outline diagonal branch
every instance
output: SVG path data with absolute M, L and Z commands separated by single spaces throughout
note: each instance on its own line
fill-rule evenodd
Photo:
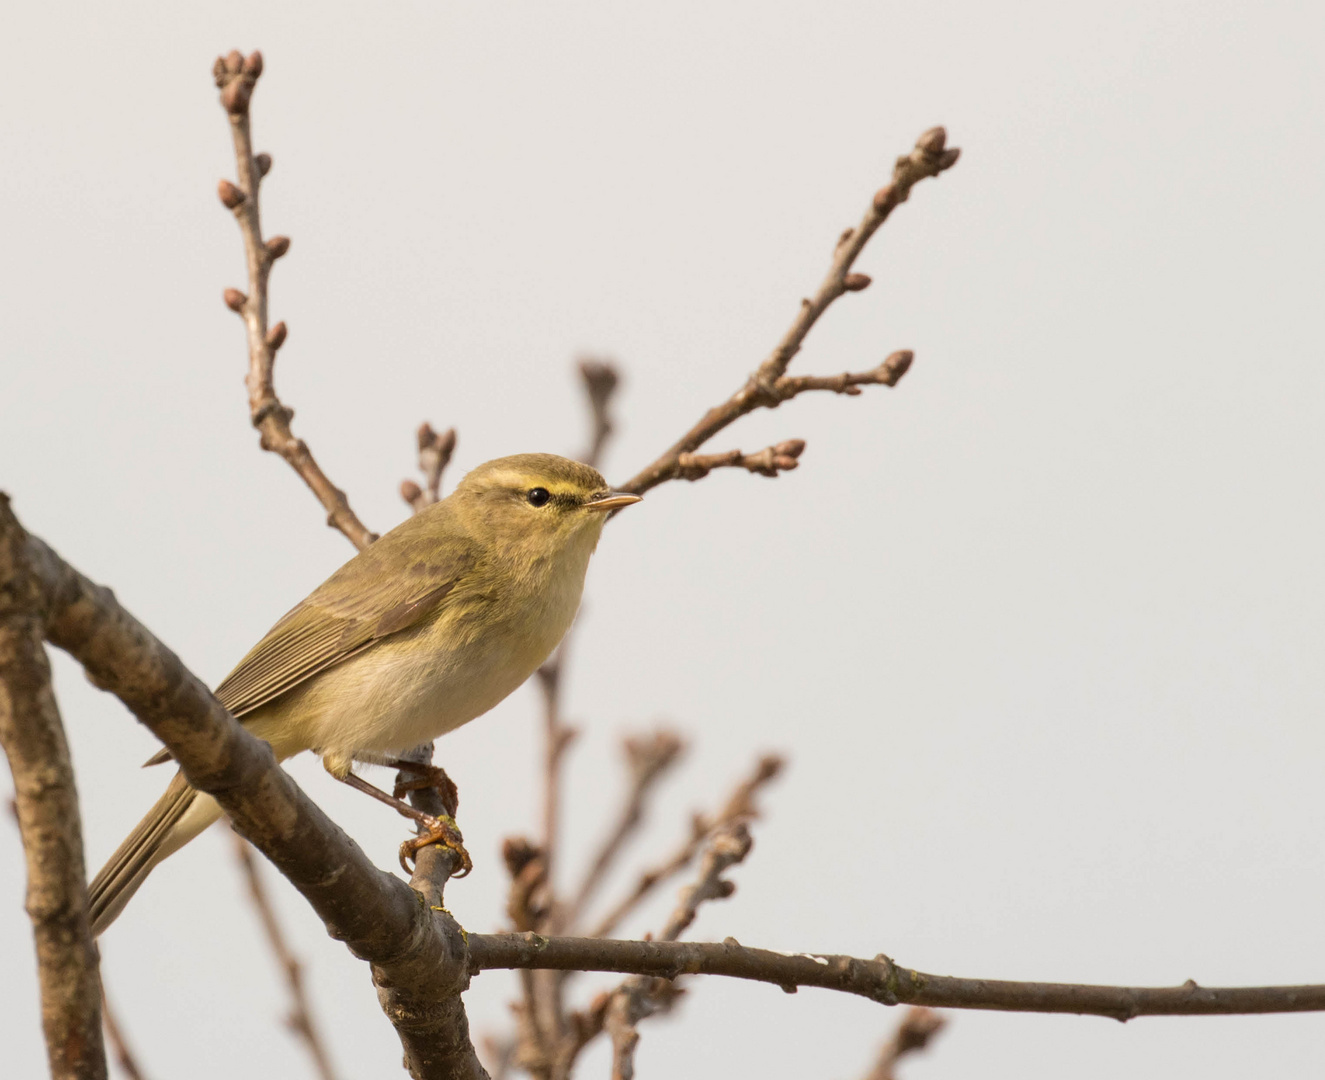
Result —
M 27 556 L 40 583 L 46 638 L 81 662 L 93 684 L 115 694 L 171 751 L 192 786 L 216 798 L 238 832 L 263 853 L 304 896 L 332 936 L 370 965 L 382 1008 L 399 1034 L 410 1074 L 418 1080 L 486 1077 L 471 1044 L 460 994 L 468 983 L 463 932 L 442 906 L 442 886 L 455 867 L 454 853 L 433 847 L 421 852 L 410 886 L 375 867 L 359 847 L 315 805 L 277 763 L 269 746 L 243 729 L 175 655 L 117 603 L 110 590 L 94 585 L 36 538 L 27 537 Z
M 291 1003 L 290 1012 L 286 1019 L 287 1026 L 304 1044 L 312 1060 L 317 1075 L 323 1080 L 335 1080 L 336 1075 L 328 1052 L 313 1018 L 303 980 L 303 965 L 288 945 L 249 844 L 236 832 L 233 836 L 234 851 L 244 875 L 252 902 L 257 912 L 270 948 L 274 954 L 287 986 Z
M 101 999 L 102 1014 L 105 1034 L 115 1061 L 125 1080 L 146 1080 L 146 1076 L 130 1048 L 105 991 L 103 984 Z
M 567 907 L 563 920 L 565 925 L 573 926 L 601 886 L 610 867 L 642 822 L 647 798 L 657 782 L 678 760 L 685 748 L 684 741 L 674 732 L 659 729 L 650 736 L 629 736 L 621 741 L 630 777 L 630 786 L 617 820 L 601 844 L 580 886 Z
M 252 423 L 260 432 L 261 448 L 281 455 L 308 485 L 327 512 L 327 523 L 340 531 L 360 550 L 376 539 L 350 507 L 347 496 L 329 480 L 302 439 L 295 438 L 290 425 L 294 412 L 277 398 L 273 378 L 276 355 L 288 334 L 284 321 L 268 328 L 268 282 L 273 263 L 287 252 L 291 242 L 284 236 L 262 239 L 259 206 L 260 182 L 272 166 L 271 155 L 253 153 L 249 109 L 251 95 L 263 69 L 262 54 L 255 51 L 246 58 L 236 51 L 217 60 L 212 71 L 232 130 L 239 184 L 221 180 L 217 192 L 224 205 L 232 211 L 239 226 L 245 249 L 249 293 L 225 289 L 224 300 L 245 322 L 249 352 L 249 370 L 246 378 Z
M 53 1080 L 104 1080 L 108 1073 L 103 1044 L 98 960 L 91 936 L 79 806 L 68 746 L 50 681 L 50 667 L 43 643 L 40 584 L 34 572 L 24 533 L 10 507 L 8 496 L 0 493 L 0 739 L 13 776 L 16 813 L 25 855 L 27 882 L 25 906 L 32 924 L 41 996 L 41 1018 Z
M 897 159 L 891 182 L 878 191 L 858 226 L 845 230 L 838 241 L 828 273 L 813 296 L 803 300 L 791 325 L 770 354 L 734 395 L 711 409 L 669 449 L 620 487 L 639 495 L 664 482 L 681 476 L 681 455 L 692 454 L 730 423 L 759 408 L 774 408 L 805 390 L 822 389 L 851 393 L 846 387 L 873 384 L 894 386 L 911 362 L 911 353 L 896 353 L 872 372 L 856 376 L 786 378 L 787 368 L 816 322 L 841 295 L 867 289 L 872 279 L 851 269 L 867 243 L 899 204 L 907 200 L 914 185 L 927 177 L 934 177 L 956 164 L 960 150 L 946 147 L 946 131 L 940 126 L 923 133 L 910 153 Z M 841 380 L 848 380 L 841 388 L 834 384 Z
M 904 968 L 882 954 L 872 960 L 832 954 L 786 953 L 745 947 L 730 938 L 721 943 L 707 943 L 540 937 L 534 934 L 469 935 L 470 972 L 497 969 L 539 969 L 616 972 L 673 979 L 681 975 L 712 974 L 769 983 L 793 993 L 801 986 L 825 988 L 861 996 L 885 1005 L 910 1004 L 941 1008 L 1098 1015 L 1123 1021 L 1145 1015 L 1231 1015 L 1325 1011 L 1325 984 L 1218 988 L 1200 987 L 1193 981 L 1174 987 L 1136 987 L 1003 981 L 934 975 Z
M 697 882 L 682 892 L 680 901 L 658 936 L 661 941 L 675 941 L 687 930 L 697 916 L 699 906 L 708 900 L 728 898 L 735 890 L 735 884 L 721 876 L 731 867 L 743 861 L 753 845 L 746 823 L 739 821 L 716 830 L 706 848 Z M 639 1021 L 668 1006 L 679 991 L 670 980 L 636 975 L 627 979 L 611 995 L 605 1012 L 604 1025 L 611 1036 L 613 1045 L 613 1080 L 632 1080 L 634 1073 L 634 1054 L 639 1038 L 636 1026 Z
M 711 818 L 697 813 L 692 819 L 690 834 L 672 855 L 640 874 L 632 888 L 598 923 L 589 933 L 590 937 L 606 937 L 657 888 L 683 871 L 693 860 L 711 834 L 736 822 L 759 816 L 754 800 L 758 792 L 781 772 L 785 762 L 778 755 L 768 754 L 759 760 L 750 776 L 740 782 L 723 805 Z

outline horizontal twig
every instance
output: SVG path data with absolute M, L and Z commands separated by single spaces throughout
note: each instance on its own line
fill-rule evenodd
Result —
M 1172 987 L 1137 987 L 1006 981 L 933 975 L 901 967 L 882 954 L 871 960 L 832 954 L 785 953 L 741 946 L 732 939 L 715 943 L 541 937 L 535 934 L 469 935 L 470 972 L 497 969 L 541 969 L 616 972 L 673 979 L 681 975 L 719 975 L 769 983 L 791 993 L 801 986 L 830 989 L 861 996 L 885 1005 L 908 1004 L 942 1008 L 1101 1015 L 1122 1021 L 1145 1015 L 1224 1015 L 1325 1011 L 1325 984 L 1208 988 L 1191 981 Z

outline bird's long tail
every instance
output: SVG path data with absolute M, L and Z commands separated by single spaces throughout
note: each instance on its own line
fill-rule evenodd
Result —
M 90 912 L 93 936 L 99 935 L 112 923 L 155 866 L 201 832 L 221 815 L 214 800 L 189 786 L 182 774 L 177 773 L 165 793 L 113 854 L 89 886 Z

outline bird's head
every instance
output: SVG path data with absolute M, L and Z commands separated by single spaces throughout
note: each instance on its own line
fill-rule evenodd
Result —
M 505 457 L 482 464 L 466 475 L 451 495 L 463 520 L 476 535 L 493 544 L 527 556 L 553 555 L 569 547 L 586 545 L 591 551 L 610 512 L 641 500 L 639 495 L 612 490 L 595 468 L 555 455 L 534 453 Z

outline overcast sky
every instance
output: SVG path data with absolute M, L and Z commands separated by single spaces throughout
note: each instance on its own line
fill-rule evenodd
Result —
M 1325 982 L 1325 743 L 1322 276 L 1325 241 L 1325 7 L 1304 3 L 614 3 L 174 4 L 19 4 L 8 12 L 0 87 L 0 366 L 0 482 L 26 526 L 115 593 L 206 679 L 216 682 L 279 615 L 351 554 L 287 465 L 260 451 L 247 419 L 242 328 L 219 294 L 244 283 L 238 233 L 213 192 L 234 163 L 208 69 L 218 51 L 262 48 L 268 64 L 254 103 L 256 143 L 276 160 L 263 192 L 266 231 L 294 238 L 272 281 L 272 313 L 291 327 L 276 378 L 301 434 L 371 528 L 397 523 L 418 421 L 459 427 L 457 472 L 504 453 L 580 448 L 586 424 L 571 365 L 582 351 L 617 357 L 626 379 L 608 479 L 625 479 L 743 381 L 821 279 L 834 243 L 922 130 L 941 122 L 964 152 L 958 168 L 917 188 L 861 258 L 874 286 L 835 305 L 794 363 L 801 374 L 867 368 L 898 347 L 917 354 L 898 389 L 801 399 L 724 431 L 712 450 L 805 437 L 802 468 L 774 482 L 741 473 L 664 487 L 610 525 L 590 572 L 566 708 L 586 729 L 571 758 L 571 848 L 582 858 L 621 789 L 619 734 L 666 719 L 692 740 L 687 767 L 668 784 L 644 850 L 658 851 L 769 747 L 791 758 L 730 901 L 704 909 L 694 935 L 784 949 L 888 954 L 918 969 L 969 976 L 1143 984 Z M 281 1026 L 284 994 L 218 829 L 157 871 L 102 943 L 107 985 L 152 1077 L 309 1076 L 303 1053 Z M 1320 1071 L 1325 1017 L 1102 1020 L 962 1013 L 908 1077 L 1291 1077 Z M 640 1076 L 859 1076 L 897 1014 L 843 995 L 712 981 L 692 984 L 679 1017 L 644 1027 Z M 477 870 L 447 891 L 451 910 L 473 930 L 502 925 L 501 837 L 534 827 L 537 700 L 528 687 L 439 747 L 463 794 L 461 821 Z M 59 655 L 56 684 L 78 771 L 91 871 L 156 798 L 165 776 L 137 769 L 155 740 Z M 393 1076 L 400 1050 L 363 969 L 281 882 L 281 906 L 344 1077 Z M 0 1036 L 9 1076 L 44 1070 L 17 835 L 0 821 Z M 327 779 L 311 758 L 291 770 L 384 868 L 393 867 L 401 821 Z M 486 973 L 466 997 L 476 1035 L 504 1026 L 513 979 Z M 670 894 L 626 929 L 656 926 Z M 601 1046 L 582 1075 L 607 1075 Z

